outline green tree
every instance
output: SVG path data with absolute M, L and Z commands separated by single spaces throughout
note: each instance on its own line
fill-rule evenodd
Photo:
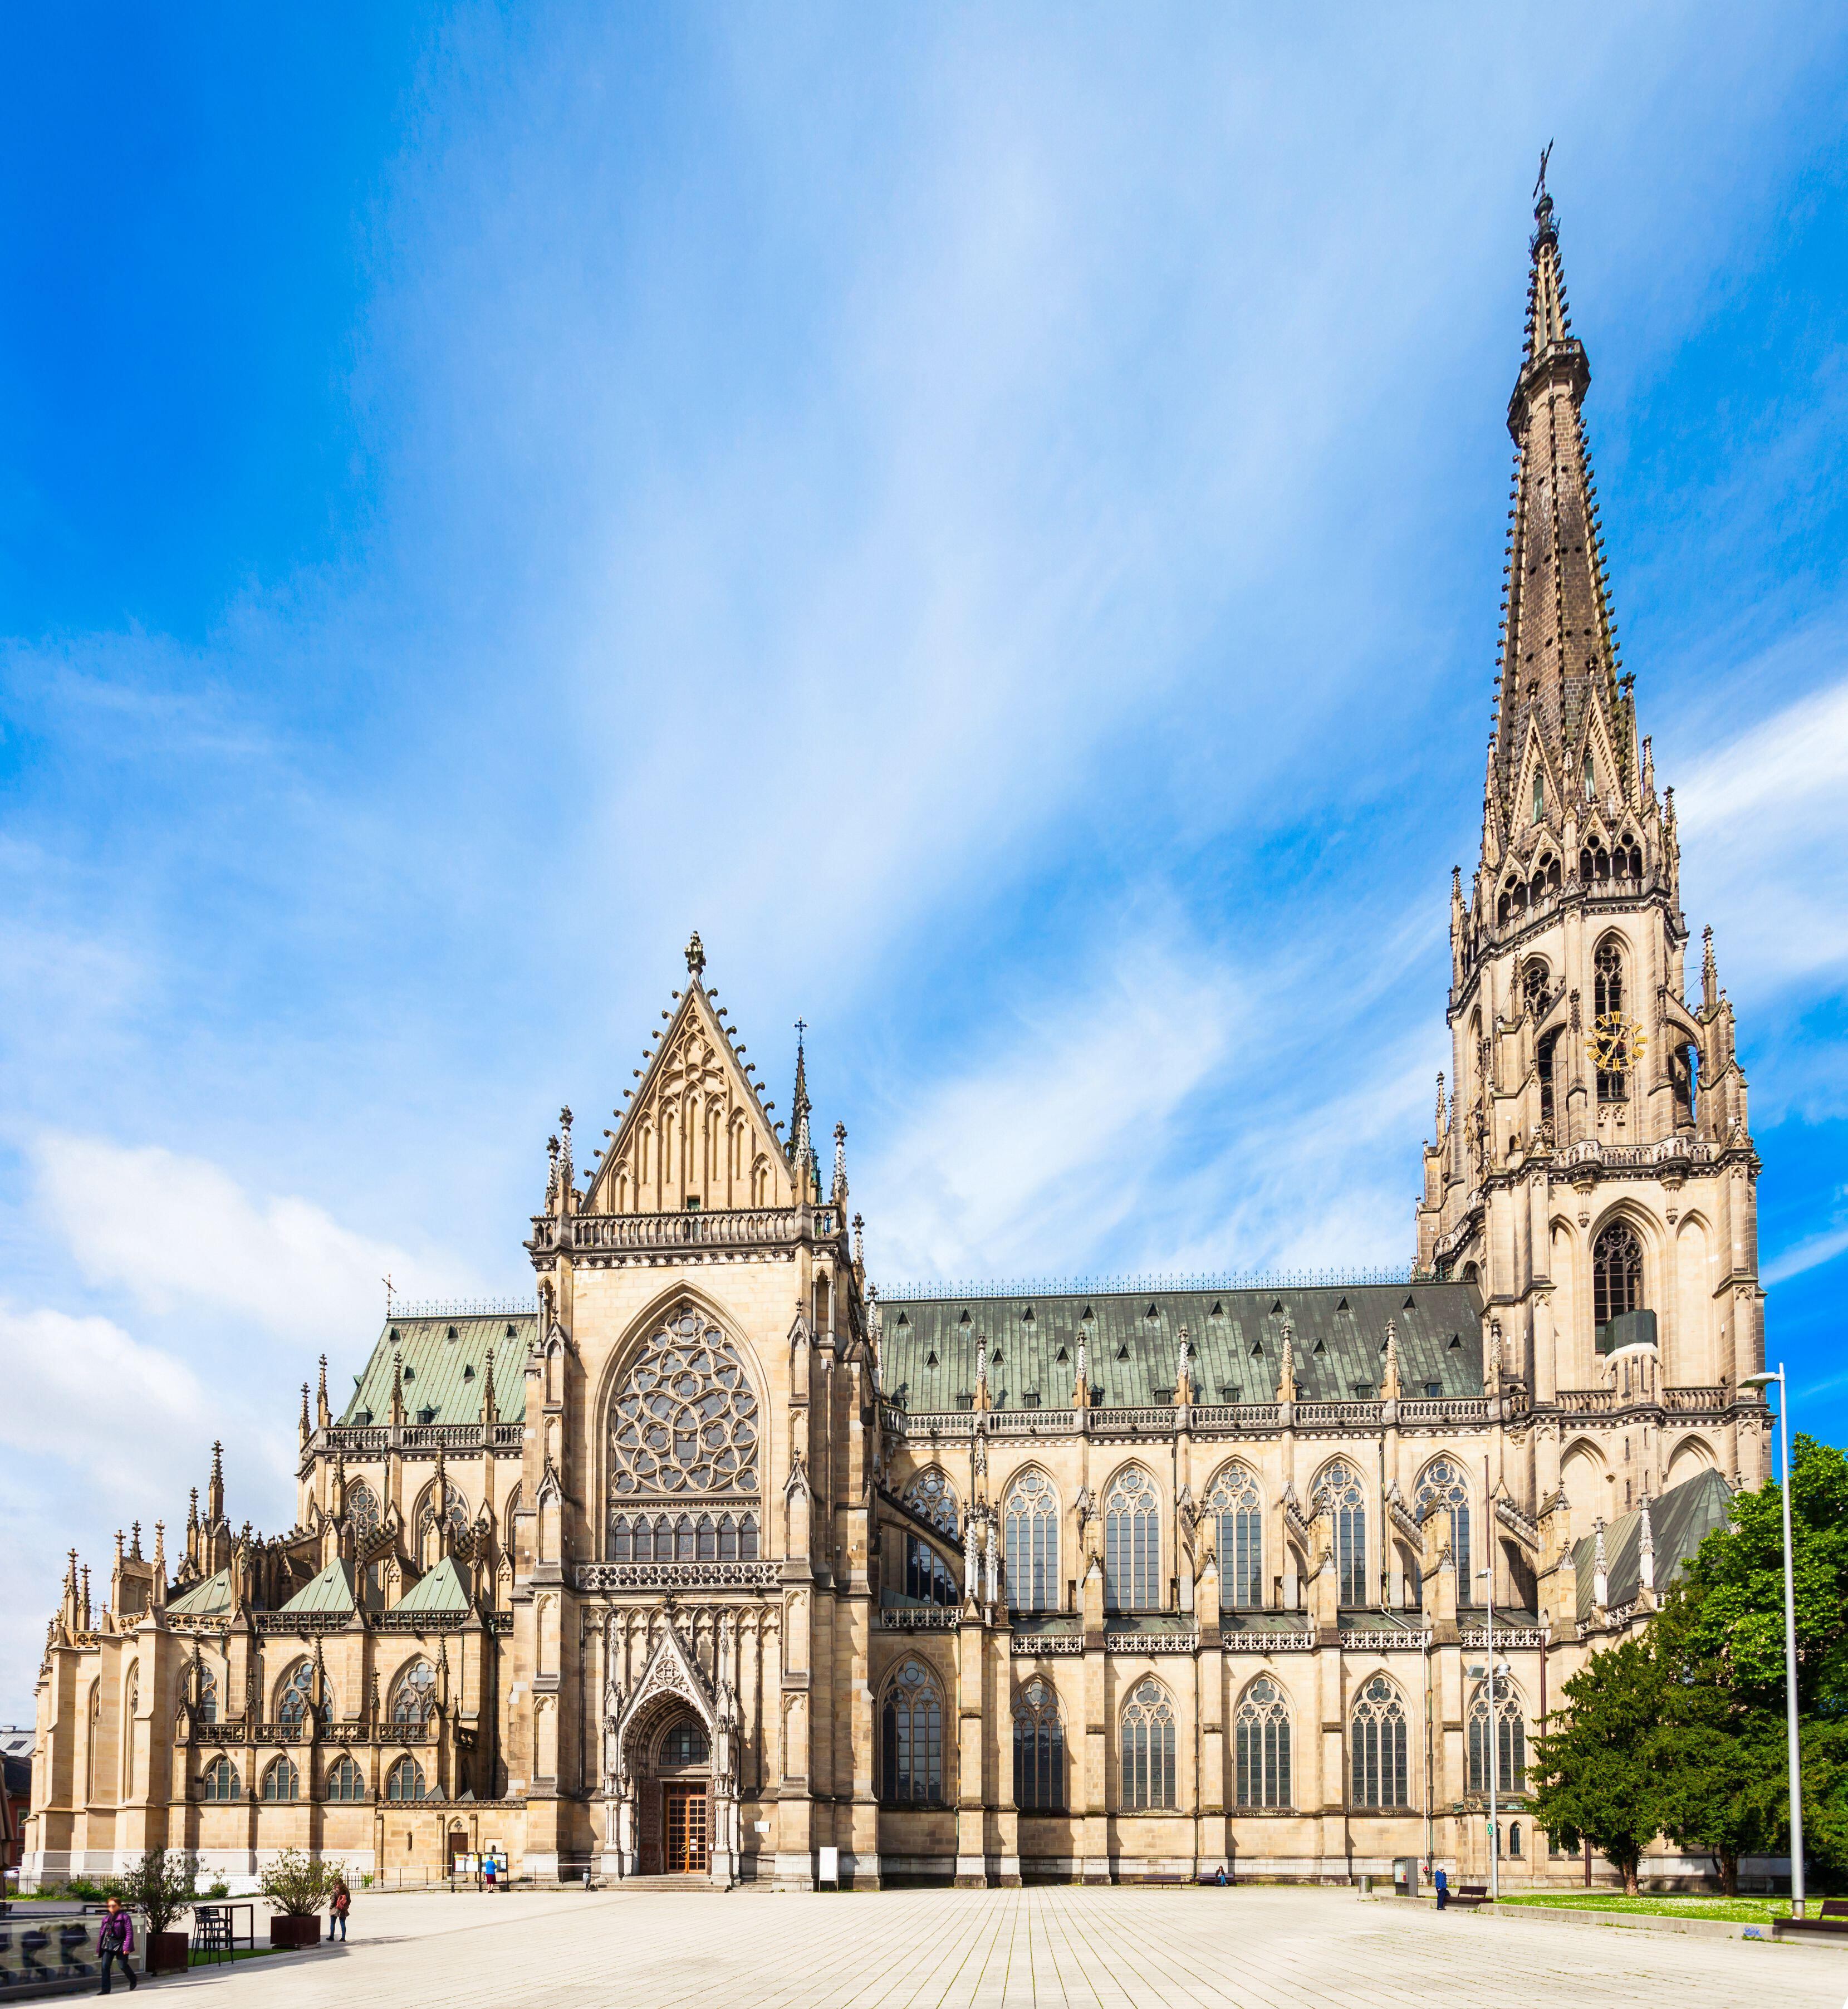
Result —
M 1635 1895 L 1641 1853 L 1661 1829 L 1658 1771 L 1649 1754 L 1649 1741 L 1662 1722 L 1666 1678 L 1647 1635 L 1594 1654 L 1588 1665 L 1564 1685 L 1564 1722 L 1535 1739 L 1530 1809 L 1536 1821 L 1570 1850 L 1586 1839 L 1623 1875 L 1626 1891 Z
M 189 1857 L 161 1848 L 148 1851 L 131 1864 L 106 1887 L 106 1894 L 117 1897 L 126 1909 L 143 1915 L 149 1936 L 169 1931 L 177 1919 L 197 1901 L 195 1862 Z
M 259 1875 L 259 1890 L 264 1898 L 283 1914 L 298 1917 L 310 1915 L 326 1905 L 339 1872 L 335 1868 L 292 1849 L 281 1851 Z

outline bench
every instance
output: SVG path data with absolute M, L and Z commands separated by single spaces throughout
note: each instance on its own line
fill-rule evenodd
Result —
M 1489 1902 L 1488 1887 L 1482 1883 L 1464 1883 L 1451 1887 L 1447 1900 L 1448 1905 L 1473 1908 Z
M 1815 1915 L 1800 1920 L 1785 1919 L 1778 1922 L 1776 1930 L 1780 1936 L 1786 1933 L 1848 1934 L 1848 1899 L 1825 1898 Z

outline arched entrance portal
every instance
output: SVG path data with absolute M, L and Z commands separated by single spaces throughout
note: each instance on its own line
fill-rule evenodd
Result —
M 670 1716 L 644 1745 L 648 1752 L 642 1788 L 643 1873 L 710 1874 L 713 1824 L 710 1739 L 703 1724 L 690 1712 L 683 1710 Z

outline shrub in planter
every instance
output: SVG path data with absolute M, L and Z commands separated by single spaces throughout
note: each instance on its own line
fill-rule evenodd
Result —
M 143 1854 L 108 1886 L 108 1894 L 119 1897 L 125 1908 L 144 1920 L 147 1972 L 160 1972 L 185 1968 L 188 1963 L 187 1934 L 171 1929 L 196 1900 L 194 1862 L 186 1855 L 158 1848 Z
M 335 1869 L 294 1850 L 283 1850 L 262 1870 L 258 1880 L 260 1894 L 281 1915 L 271 1921 L 271 1944 L 279 1946 L 313 1946 L 320 1943 L 320 1924 L 318 1912 L 327 1904 L 338 1873 Z

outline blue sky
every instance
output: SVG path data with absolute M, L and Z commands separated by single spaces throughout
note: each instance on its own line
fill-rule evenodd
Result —
M 1847 866 L 1848 19 L 1832 7 L 1331 9 L 1289 20 L 1216 10 L 327 7 L 55 9 L 8 23 L 0 161 L 8 310 L 0 321 L 0 1718 L 23 1713 L 64 1548 L 102 1564 L 118 1524 L 177 1521 L 222 1434 L 234 1518 L 292 1518 L 294 1389 L 324 1348 L 343 1387 L 376 1333 L 384 1270 L 412 1294 L 529 1290 L 519 1245 L 561 1101 L 594 1142 L 678 975 L 689 927 L 781 1102 L 800 1012 L 820 1114 L 844 1118 L 873 1274 L 883 1279 L 1404 1261 L 1443 1029 L 1448 871 L 1476 848 L 1535 154 L 1549 137 L 1627 668 L 1682 813 L 1689 918 L 1713 923 L 1753 1089 L 1772 1352 L 1793 1360 L 1800 1420 L 1842 1440 L 1848 1404 L 1831 1312 L 1848 1270 Z

